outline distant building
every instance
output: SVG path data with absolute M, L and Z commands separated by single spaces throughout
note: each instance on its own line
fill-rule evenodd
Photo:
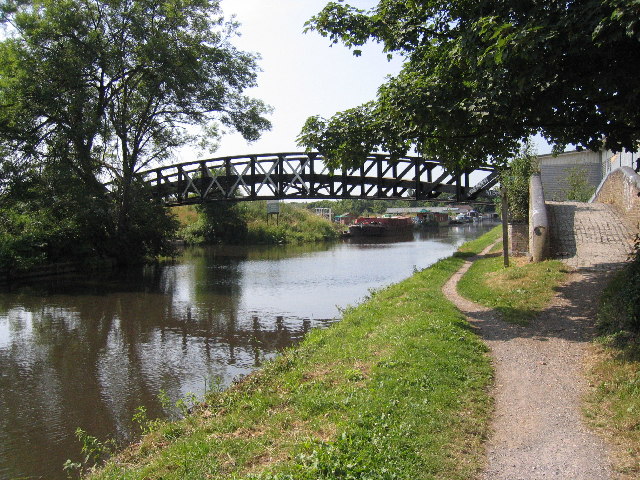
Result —
M 351 225 L 355 220 L 358 216 L 354 214 L 350 213 L 345 213 L 341 215 L 337 215 L 334 217 L 334 221 L 342 225 Z
M 458 205 L 457 207 L 460 213 L 465 213 L 469 214 L 474 210 L 473 206 L 464 204 L 462 205 Z
M 622 166 L 628 166 L 637 171 L 640 167 L 637 153 L 623 152 L 615 154 L 610 151 L 593 152 L 589 151 L 572 151 L 559 154 L 555 157 L 553 154 L 541 155 L 537 157 L 541 175 L 541 179 L 546 199 L 558 201 L 566 200 L 569 189 L 569 180 L 572 175 L 581 175 L 587 183 L 595 189 L 610 172 Z
M 460 207 L 452 207 L 448 206 L 444 207 L 432 207 L 412 207 L 392 208 L 388 208 L 385 213 L 391 215 L 408 215 L 417 216 L 417 214 L 430 212 L 437 213 L 443 213 L 449 215 L 454 215 L 461 212 Z
M 331 208 L 326 208 L 316 207 L 318 208 L 314 208 L 314 210 L 315 214 L 324 218 L 330 221 L 331 221 L 333 216 Z

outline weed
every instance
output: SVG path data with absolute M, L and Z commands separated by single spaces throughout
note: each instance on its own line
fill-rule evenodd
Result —
M 83 455 L 81 462 L 74 462 L 69 459 L 63 464 L 63 469 L 68 478 L 79 477 L 83 475 L 108 458 L 116 451 L 117 447 L 115 440 L 109 439 L 104 442 L 89 434 L 81 428 L 77 428 L 75 434 L 81 445 L 81 452 Z
M 132 418 L 133 423 L 138 426 L 139 432 L 141 435 L 145 435 L 155 431 L 162 422 L 162 420 L 158 419 L 149 419 L 147 414 L 147 410 L 145 406 L 138 406 Z
M 635 252 L 626 268 L 615 275 L 605 289 L 601 298 L 597 319 L 600 336 L 596 339 L 597 351 L 596 359 L 590 371 L 590 383 L 594 386 L 587 399 L 586 413 L 592 425 L 617 441 L 616 467 L 622 478 L 637 478 L 640 474 L 640 369 L 640 308 L 638 304 L 640 296 L 640 260 L 637 246 Z

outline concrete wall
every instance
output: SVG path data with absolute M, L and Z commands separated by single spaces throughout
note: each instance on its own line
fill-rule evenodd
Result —
M 542 155 L 538 157 L 542 187 L 544 190 L 546 200 L 557 201 L 562 201 L 566 200 L 566 194 L 569 189 L 568 178 L 572 172 L 578 170 L 584 172 L 587 182 L 595 188 L 599 185 L 603 177 L 603 156 L 607 153 L 586 151 L 579 152 L 569 152 L 561 154 L 557 156 L 547 155 Z
M 510 223 L 508 227 L 509 251 L 510 255 L 517 256 L 522 256 L 527 255 L 531 261 L 538 262 L 542 261 L 549 257 L 549 248 L 550 232 L 545 200 L 545 196 L 540 175 L 536 174 L 531 177 L 529 184 L 529 223 Z
M 629 167 L 623 167 L 615 170 L 608 175 L 601 183 L 591 201 L 593 201 L 612 205 L 618 212 L 622 214 L 633 227 L 638 231 L 640 222 L 640 177 L 634 170 Z

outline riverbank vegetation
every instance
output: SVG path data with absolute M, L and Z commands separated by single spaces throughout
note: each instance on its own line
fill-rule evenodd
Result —
M 222 392 L 210 392 L 192 414 L 177 422 L 156 422 L 151 433 L 88 477 L 95 479 L 150 478 L 177 479 L 227 478 L 276 479 L 413 479 L 426 478 L 467 480 L 480 472 L 484 461 L 484 441 L 492 405 L 488 393 L 492 372 L 486 349 L 457 309 L 442 296 L 441 287 L 462 264 L 465 256 L 473 255 L 496 239 L 496 231 L 451 257 L 443 260 L 402 282 L 371 294 L 364 304 L 344 310 L 343 319 L 326 330 L 313 330 L 300 345 L 287 350 L 260 370 Z
M 248 244 L 252 245 L 269 244 L 296 244 L 335 240 L 339 237 L 341 231 L 339 226 L 331 221 L 316 214 L 304 206 L 288 203 L 279 203 L 280 213 L 276 215 L 267 215 L 266 201 L 232 203 L 216 202 L 194 207 L 180 207 L 178 215 L 182 225 L 177 236 L 190 244 Z
M 616 274 L 605 290 L 601 300 L 598 316 L 598 326 L 600 335 L 595 343 L 595 358 L 591 365 L 590 380 L 594 387 L 589 397 L 586 412 L 592 423 L 618 446 L 617 459 L 617 469 L 623 478 L 638 478 L 640 473 L 640 252 L 637 248 L 634 258 L 624 270 Z
M 256 140 L 271 125 L 265 116 L 271 109 L 262 102 L 245 94 L 256 82 L 258 68 L 256 55 L 239 50 L 231 43 L 239 24 L 225 20 L 218 0 L 181 0 L 124 2 L 105 0 L 86 2 L 78 0 L 10 1 L 0 4 L 0 23 L 4 33 L 0 45 L 0 267 L 4 273 L 26 268 L 37 264 L 107 256 L 125 264 L 163 253 L 175 226 L 167 210 L 156 202 L 137 174 L 170 158 L 170 152 L 176 147 L 213 140 L 205 149 L 211 150 L 222 127 L 239 132 L 247 141 Z
M 415 207 L 423 207 L 427 209 L 439 205 L 433 202 L 401 200 L 343 199 L 341 200 L 325 200 L 302 203 L 288 202 L 280 202 L 280 215 L 266 215 L 266 201 L 236 202 L 215 202 L 202 205 L 177 207 L 173 210 L 180 225 L 177 237 L 189 244 L 294 244 L 333 240 L 337 239 L 345 226 L 334 223 L 332 218 L 317 215 L 314 209 L 321 208 L 330 210 L 330 217 L 347 213 L 357 216 L 380 215 L 390 208 Z M 493 210 L 493 205 L 477 205 L 477 211 Z

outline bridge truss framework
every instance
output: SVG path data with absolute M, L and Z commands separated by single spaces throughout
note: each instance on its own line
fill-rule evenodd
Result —
M 153 194 L 171 206 L 224 200 L 231 201 L 287 199 L 387 199 L 422 200 L 436 199 L 442 193 L 453 194 L 458 202 L 471 202 L 498 182 L 498 171 L 491 165 L 460 172 L 450 172 L 440 162 L 415 156 L 406 156 L 393 161 L 386 154 L 370 154 L 361 167 L 334 171 L 328 169 L 321 154 L 302 152 L 219 157 L 156 168 L 142 173 L 143 180 L 151 187 Z M 475 185 L 471 185 L 471 174 L 474 170 L 486 174 Z

